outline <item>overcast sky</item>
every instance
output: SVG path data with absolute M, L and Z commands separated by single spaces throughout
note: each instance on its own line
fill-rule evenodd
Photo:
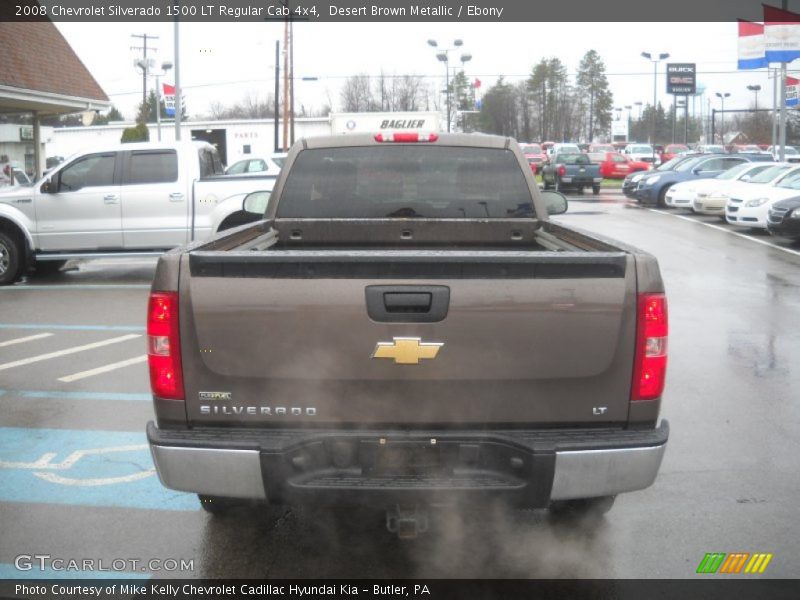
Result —
M 451 65 L 456 65 L 462 51 L 473 55 L 465 67 L 468 77 L 481 79 L 484 91 L 501 76 L 512 82 L 525 79 L 540 58 L 558 56 L 573 75 L 584 52 L 594 48 L 605 61 L 615 106 L 633 105 L 634 101 L 653 102 L 653 66 L 639 55 L 642 51 L 671 53 L 669 62 L 697 62 L 698 81 L 706 86 L 706 101 L 713 96 L 713 107 L 721 107 L 715 92 L 731 92 L 725 108 L 749 108 L 754 96 L 745 86 L 760 83 L 759 107 L 772 107 L 772 85 L 765 70 L 737 71 L 737 23 L 328 23 L 299 23 L 295 25 L 295 77 L 319 77 L 317 82 L 297 81 L 295 89 L 296 111 L 301 104 L 318 108 L 332 100 L 334 109 L 339 109 L 339 88 L 346 77 L 356 74 L 414 74 L 429 77 L 444 89 L 444 68 L 426 42 L 430 37 L 447 47 L 456 37 L 465 41 L 460 51 L 451 53 Z M 204 24 L 182 23 L 181 28 L 181 80 L 191 118 L 207 114 L 212 101 L 234 104 L 248 93 L 264 96 L 274 88 L 274 41 L 283 39 L 283 23 L 220 23 Z M 56 23 L 63 34 L 125 117 L 131 119 L 141 98 L 142 80 L 132 63 L 139 54 L 130 48 L 141 43 L 130 34 L 156 34 L 157 61 L 174 61 L 172 23 Z M 658 98 L 667 105 L 663 62 L 659 67 Z M 163 80 L 172 83 L 171 74 Z

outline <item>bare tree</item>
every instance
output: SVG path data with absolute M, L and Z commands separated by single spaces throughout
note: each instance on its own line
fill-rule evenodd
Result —
M 268 94 L 262 99 L 257 92 L 250 91 L 246 93 L 242 100 L 231 106 L 227 106 L 218 101 L 213 101 L 209 107 L 211 118 L 218 120 L 223 119 L 260 119 L 269 118 L 274 115 L 274 98 L 272 94 Z
M 416 111 L 420 110 L 423 103 L 427 96 L 427 90 L 425 87 L 421 76 L 413 75 L 403 75 L 402 77 L 394 79 L 396 86 L 394 110 L 403 111 Z
M 342 88 L 340 96 L 342 108 L 343 112 L 366 112 L 375 111 L 376 104 L 372 93 L 369 76 L 364 74 L 349 77 L 345 82 Z

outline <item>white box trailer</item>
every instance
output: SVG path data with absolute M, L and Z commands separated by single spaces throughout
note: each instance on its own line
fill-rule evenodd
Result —
M 330 113 L 331 134 L 374 133 L 389 131 L 399 131 L 440 132 L 442 123 L 440 112 L 377 112 L 355 113 Z

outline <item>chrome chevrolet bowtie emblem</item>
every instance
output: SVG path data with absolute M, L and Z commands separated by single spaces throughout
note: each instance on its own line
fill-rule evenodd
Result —
M 440 348 L 445 344 L 437 342 L 422 342 L 421 338 L 409 337 L 394 337 L 392 342 L 378 342 L 371 358 L 380 358 L 393 359 L 396 364 L 419 364 L 420 359 L 432 359 L 436 357 Z

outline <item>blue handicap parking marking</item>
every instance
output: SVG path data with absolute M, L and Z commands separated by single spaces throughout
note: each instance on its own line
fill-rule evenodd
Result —
M 148 572 L 137 573 L 122 571 L 105 570 L 89 571 L 74 570 L 65 562 L 62 568 L 56 569 L 46 566 L 42 569 L 37 562 L 29 563 L 25 561 L 21 569 L 10 563 L 0 563 L 0 580 L 21 579 L 95 579 L 148 579 L 152 576 Z
M 156 474 L 144 432 L 81 431 L 48 429 L 0 428 L 0 501 L 120 507 L 166 510 L 198 510 L 198 502 L 194 495 L 166 489 L 161 484 Z

